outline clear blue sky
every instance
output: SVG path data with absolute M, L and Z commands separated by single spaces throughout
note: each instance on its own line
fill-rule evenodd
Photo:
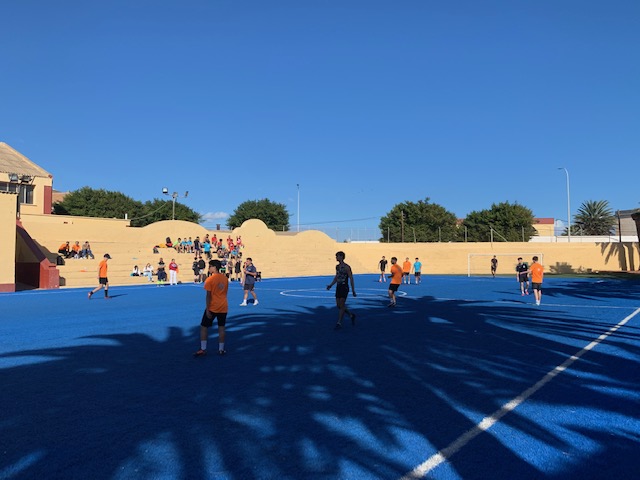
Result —
M 532 209 L 536 217 L 567 218 L 566 176 L 558 167 L 566 167 L 570 173 L 572 214 L 586 200 L 608 200 L 613 210 L 639 207 L 640 111 L 640 1 L 543 0 L 529 1 L 383 1 L 373 0 L 207 1 L 118 0 L 105 2 L 21 0 L 3 3 L 0 36 L 0 138 L 54 175 L 54 189 L 67 192 L 85 186 L 120 191 L 140 201 L 161 197 L 162 187 L 190 195 L 180 200 L 205 216 L 209 225 L 222 222 L 243 201 L 266 198 L 286 205 L 294 229 L 334 222 L 338 225 L 374 227 L 397 203 L 429 198 L 460 217 L 503 201 L 517 202 Z

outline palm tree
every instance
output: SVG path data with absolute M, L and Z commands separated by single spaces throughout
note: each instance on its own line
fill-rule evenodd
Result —
M 612 233 L 616 220 L 612 210 L 609 206 L 609 202 L 605 200 L 596 201 L 590 200 L 583 203 L 574 217 L 574 225 L 580 229 L 582 235 L 609 235 Z M 572 227 L 572 234 L 574 233 Z

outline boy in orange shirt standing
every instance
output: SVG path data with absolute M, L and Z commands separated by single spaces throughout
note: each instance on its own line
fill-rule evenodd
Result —
M 109 299 L 108 291 L 109 285 L 108 286 L 107 269 L 108 271 L 107 261 L 112 258 L 110 256 L 107 252 L 103 259 L 99 264 L 98 269 L 98 274 L 99 286 L 95 288 L 95 289 L 88 293 L 88 298 L 91 299 L 93 294 L 100 290 L 100 289 L 104 288 L 105 299 Z
M 534 293 L 536 305 L 540 305 L 541 301 L 541 294 L 542 296 L 541 288 L 543 280 L 544 272 L 544 268 L 538 261 L 538 257 L 534 256 L 532 259 L 533 262 L 529 269 L 531 276 L 531 285 Z
M 206 294 L 206 305 L 204 313 L 202 317 L 200 331 L 200 349 L 193 354 L 194 358 L 207 355 L 207 346 L 208 328 L 212 326 L 214 318 L 217 320 L 219 340 L 218 353 L 220 356 L 226 354 L 225 347 L 225 328 L 228 309 L 228 302 L 227 298 L 228 288 L 228 279 L 225 274 L 219 273 L 222 266 L 220 260 L 211 260 L 209 263 L 209 277 L 205 280 L 204 287 Z
M 388 292 L 390 300 L 388 307 L 396 307 L 396 298 L 395 293 L 402 282 L 403 274 L 402 268 L 397 264 L 397 258 L 392 256 L 391 261 L 391 268 L 390 283 Z
M 402 268 L 403 274 L 403 283 L 410 284 L 410 274 L 412 267 L 412 265 L 409 259 L 409 257 L 406 257 L 405 261 Z

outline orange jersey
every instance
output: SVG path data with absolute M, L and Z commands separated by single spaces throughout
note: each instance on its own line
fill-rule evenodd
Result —
M 218 273 L 219 274 L 213 274 L 205 280 L 204 289 L 211 294 L 207 308 L 210 312 L 220 313 L 228 313 L 228 307 L 227 295 L 228 289 L 228 280 L 226 275 Z
M 403 274 L 402 270 L 399 265 L 395 264 L 394 263 L 391 267 L 391 279 L 390 283 L 393 284 L 401 284 Z
M 541 283 L 543 282 L 543 278 L 544 268 L 541 264 L 536 262 L 531 265 L 529 269 L 531 274 L 531 282 L 534 283 Z
M 65 243 L 66 244 L 62 244 L 59 248 L 59 250 L 65 250 L 69 248 L 69 246 Z
M 410 261 L 405 261 L 403 264 L 403 272 L 407 272 L 408 273 L 411 271 L 412 265 Z
M 102 278 L 106 278 L 107 276 L 107 269 L 108 269 L 107 265 L 107 261 L 108 260 L 104 259 L 99 263 L 99 277 Z

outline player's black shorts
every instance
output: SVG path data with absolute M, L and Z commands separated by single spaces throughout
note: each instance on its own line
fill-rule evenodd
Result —
M 99 284 L 104 285 L 108 284 L 108 278 L 106 277 L 99 277 Z
M 201 321 L 201 326 L 207 327 L 211 327 L 213 324 L 213 319 L 217 319 L 218 326 L 225 326 L 226 324 L 227 312 L 221 313 L 212 312 L 212 318 L 208 318 L 206 314 L 208 310 L 205 310 Z
M 541 289 L 542 283 L 533 283 L 532 281 L 531 285 L 533 290 L 537 290 L 541 291 Z
M 398 290 L 399 286 L 399 284 L 393 284 L 393 283 L 389 285 L 389 290 L 393 292 L 396 292 Z
M 519 282 L 527 282 L 528 280 L 528 274 L 519 274 Z
M 419 271 L 415 272 L 414 275 L 415 277 L 419 277 L 421 276 L 421 272 Z
M 336 287 L 336 292 L 335 294 L 336 298 L 347 298 L 349 293 L 349 288 L 348 284 L 337 284 Z
M 245 291 L 253 291 L 254 289 L 254 284 L 247 284 L 245 283 L 243 288 L 244 288 Z

